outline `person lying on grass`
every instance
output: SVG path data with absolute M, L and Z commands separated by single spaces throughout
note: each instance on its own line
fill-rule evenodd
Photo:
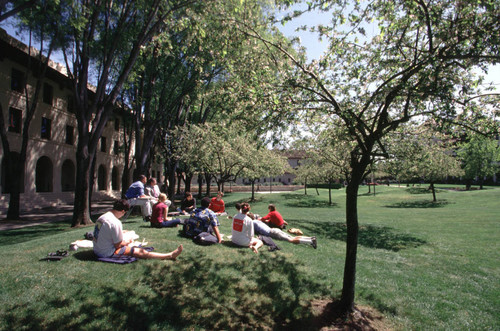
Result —
M 303 236 L 297 236 L 295 237 L 277 228 L 272 228 L 262 221 L 258 220 L 258 217 L 254 217 L 256 216 L 250 212 L 247 214 L 252 220 L 255 234 L 259 234 L 261 235 L 270 237 L 274 239 L 286 241 L 295 244 L 303 244 L 310 245 L 317 250 L 317 239 L 315 236 L 311 237 Z M 241 203 L 236 203 L 235 206 L 238 211 L 241 212 Z M 228 218 L 232 218 L 230 215 Z
M 240 207 L 242 211 L 233 217 L 232 232 L 232 237 L 231 239 L 233 243 L 239 246 L 248 247 L 255 253 L 258 253 L 258 249 L 263 246 L 263 242 L 259 239 L 254 237 L 254 231 L 253 222 L 251 218 L 247 215 L 250 210 L 250 205 L 247 203 L 242 203 Z
M 169 253 L 160 253 L 150 252 L 142 248 L 129 246 L 133 241 L 132 239 L 126 240 L 123 239 L 123 231 L 122 224 L 119 218 L 123 217 L 130 207 L 128 200 L 122 199 L 114 202 L 112 210 L 107 212 L 98 218 L 94 229 L 93 238 L 93 249 L 95 254 L 99 257 L 118 257 L 123 255 L 127 255 L 145 259 L 175 260 L 181 253 L 184 248 L 180 245 L 173 251 Z

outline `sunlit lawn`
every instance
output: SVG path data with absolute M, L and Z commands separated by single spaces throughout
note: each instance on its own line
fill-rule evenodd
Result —
M 318 249 L 276 241 L 281 251 L 268 252 L 264 247 L 258 256 L 244 248 L 235 248 L 228 244 L 209 247 L 198 246 L 179 235 L 179 229 L 152 229 L 138 217 L 131 218 L 123 224 L 125 229 L 134 230 L 159 252 L 169 251 L 182 243 L 186 249 L 176 262 L 140 261 L 126 265 L 108 264 L 94 261 L 91 251 L 80 249 L 59 262 L 42 261 L 47 253 L 66 248 L 93 228 L 70 229 L 68 223 L 56 223 L 16 230 L 0 232 L 2 255 L 0 262 L 0 330 L 63 329 L 254 329 L 277 328 L 312 329 L 319 326 L 311 324 L 311 301 L 338 297 L 342 284 L 345 247 L 345 194 L 343 190 L 333 191 L 334 205 L 328 205 L 328 190 L 309 190 L 307 197 L 303 191 L 257 195 L 258 201 L 252 204 L 252 211 L 265 215 L 268 203 L 274 203 L 290 225 L 318 238 Z M 377 187 L 375 197 L 365 186 L 360 189 L 359 206 L 360 233 L 357 270 L 356 303 L 375 307 L 387 317 L 395 329 L 458 330 L 500 330 L 500 187 L 467 192 L 447 190 L 456 186 L 448 185 L 438 191 L 438 203 L 431 203 L 432 196 L 421 187 Z M 249 199 L 249 193 L 235 193 L 224 196 L 229 210 L 234 211 L 234 202 Z M 222 216 L 222 233 L 230 235 L 230 221 Z

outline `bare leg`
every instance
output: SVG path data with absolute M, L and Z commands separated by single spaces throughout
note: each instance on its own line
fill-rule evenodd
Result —
M 253 239 L 251 243 L 250 242 L 250 247 L 251 249 L 254 253 L 258 254 L 258 249 L 263 246 L 263 242 L 261 240 L 257 239 Z
M 176 257 L 180 255 L 183 249 L 183 245 L 179 245 L 178 248 L 173 251 L 169 253 L 160 253 L 150 252 L 141 248 L 135 248 L 134 251 L 133 256 L 140 258 L 147 259 L 151 259 L 172 260 L 176 260 Z

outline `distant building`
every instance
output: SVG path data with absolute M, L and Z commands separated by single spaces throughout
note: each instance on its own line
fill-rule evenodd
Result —
M 21 194 L 21 209 L 54 206 L 61 203 L 72 204 L 74 199 L 76 164 L 76 145 L 78 137 L 77 121 L 72 108 L 73 92 L 67 85 L 67 78 L 64 67 L 51 61 L 42 89 L 36 112 L 30 125 L 27 158 L 24 173 L 24 184 Z M 10 36 L 0 28 L 0 102 L 2 109 L 11 151 L 14 157 L 18 157 L 21 148 L 22 132 L 26 111 L 25 85 L 29 93 L 33 92 L 36 78 L 33 74 L 38 65 L 36 58 L 30 55 L 28 47 Z M 123 117 L 124 113 L 117 110 L 112 118 L 107 124 L 101 139 L 96 158 L 93 200 L 121 197 L 121 180 L 124 164 L 124 156 L 118 150 L 122 143 Z M 9 201 L 9 178 L 5 177 L 4 152 L 0 144 L 1 179 L 0 184 L 0 210 L 7 209 Z M 161 178 L 162 166 L 156 163 L 152 168 L 152 177 Z M 38 52 L 32 48 L 31 54 Z M 28 71 L 28 63 L 32 64 Z

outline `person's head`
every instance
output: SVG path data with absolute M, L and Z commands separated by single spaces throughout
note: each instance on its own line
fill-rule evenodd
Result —
M 268 207 L 269 211 L 275 211 L 276 209 L 275 205 L 273 204 L 269 204 Z
M 219 190 L 217 194 L 217 198 L 218 200 L 222 199 L 222 198 L 224 195 L 224 193 L 220 191 Z
M 193 197 L 191 193 L 189 192 L 185 192 L 185 199 L 187 200 L 191 200 Z
M 161 202 L 165 202 L 167 199 L 167 195 L 165 193 L 161 193 L 158 197 L 158 201 Z
M 113 204 L 113 210 L 118 211 L 127 212 L 130 208 L 130 206 L 127 200 L 125 199 L 118 199 L 120 200 L 116 200 Z
M 147 182 L 149 184 L 147 185 L 153 186 L 157 184 L 157 182 L 155 178 L 151 177 L 152 178 L 149 178 Z
M 247 203 L 242 203 L 241 206 L 241 211 L 243 214 L 247 214 L 250 210 L 250 205 Z
M 204 208 L 208 208 L 210 204 L 210 198 L 208 197 L 204 197 L 201 201 L 201 207 Z
M 235 207 L 238 211 L 241 210 L 241 206 L 242 204 L 237 202 L 236 204 L 235 202 Z
M 147 182 L 147 177 L 144 175 L 139 175 L 139 181 L 143 182 L 145 185 Z

